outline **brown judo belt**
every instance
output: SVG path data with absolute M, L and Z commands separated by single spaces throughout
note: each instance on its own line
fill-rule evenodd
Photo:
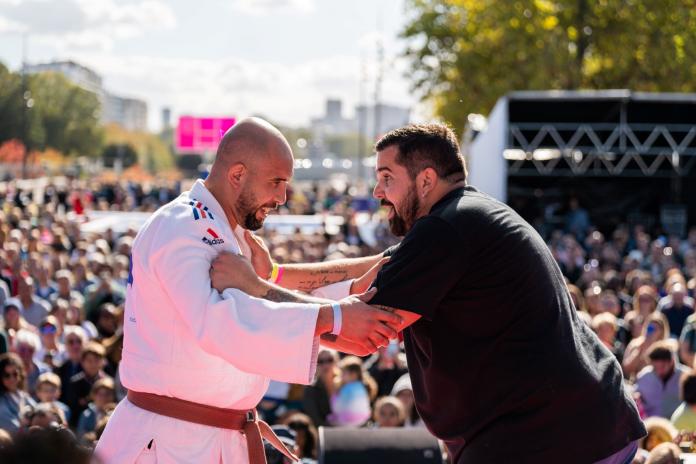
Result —
M 259 419 L 255 409 L 245 410 L 233 410 L 205 405 L 171 397 L 129 390 L 127 396 L 128 400 L 136 406 L 154 413 L 184 421 L 244 432 L 247 442 L 249 464 L 267 464 L 262 438 L 266 439 L 275 448 L 291 460 L 300 461 L 280 440 L 267 423 Z

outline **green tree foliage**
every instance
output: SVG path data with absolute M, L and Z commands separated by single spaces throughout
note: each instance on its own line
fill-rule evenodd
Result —
M 116 124 L 107 124 L 104 129 L 106 143 L 112 145 L 127 145 L 133 149 L 137 156 L 137 163 L 152 173 L 173 168 L 175 163 L 174 156 L 170 146 L 157 135 L 143 132 L 133 131 L 129 131 Z
M 68 155 L 96 156 L 102 152 L 103 137 L 99 124 L 99 101 L 96 95 L 70 83 L 63 75 L 52 73 L 44 73 L 26 76 L 23 88 L 23 78 L 20 74 L 10 72 L 4 65 L 0 64 L 0 142 L 12 139 L 28 140 L 31 149 L 41 149 L 52 148 Z M 23 111 L 26 104 L 27 112 Z
M 405 55 L 410 59 L 412 86 L 433 103 L 437 115 L 457 127 L 463 127 L 468 113 L 475 112 L 488 113 L 499 97 L 513 90 L 626 88 L 638 91 L 695 91 L 696 82 L 696 0 L 529 0 L 525 1 L 475 0 L 408 0 L 410 18 L 401 35 L 410 41 Z
M 19 137 L 22 133 L 22 95 L 21 78 L 19 75 L 12 73 L 0 62 L 0 142 Z
M 41 73 L 30 76 L 30 87 L 34 104 L 33 110 L 38 114 L 45 132 L 45 146 L 53 148 L 67 155 L 96 156 L 101 153 L 101 149 L 103 142 L 103 135 L 99 125 L 99 116 L 100 104 L 98 96 L 69 82 L 63 75 L 56 73 Z

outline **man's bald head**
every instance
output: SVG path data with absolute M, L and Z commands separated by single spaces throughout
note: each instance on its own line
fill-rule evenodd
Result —
M 255 230 L 261 227 L 269 212 L 286 201 L 286 189 L 293 172 L 293 158 L 291 149 L 287 141 L 280 131 L 264 120 L 257 118 L 248 118 L 240 121 L 224 134 L 217 151 L 216 158 L 205 186 L 210 190 L 225 210 L 231 224 L 237 223 L 250 230 Z
M 255 117 L 242 119 L 225 133 L 218 147 L 215 160 L 211 170 L 211 176 L 217 175 L 217 171 L 226 172 L 229 167 L 236 163 L 241 163 L 250 168 L 259 162 L 267 162 L 276 157 L 292 159 L 292 151 L 287 141 L 281 132 L 265 120 Z

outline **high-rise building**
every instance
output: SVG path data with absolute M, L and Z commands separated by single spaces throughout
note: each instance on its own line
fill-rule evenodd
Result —
M 169 107 L 166 107 L 162 108 L 162 129 L 163 131 L 167 130 L 171 128 L 171 110 Z
M 104 89 L 102 83 L 102 77 L 90 68 L 69 60 L 67 61 L 56 61 L 24 66 L 23 71 L 31 74 L 45 72 L 56 72 L 63 75 L 74 84 L 97 95 L 100 101 L 101 107 L 100 119 L 102 123 L 116 123 L 129 130 L 147 131 L 147 103 L 142 100 L 117 96 Z
M 23 71 L 29 74 L 35 74 L 43 72 L 54 72 L 62 74 L 73 83 L 89 91 L 99 95 L 103 92 L 102 83 L 102 77 L 97 73 L 89 68 L 72 61 L 53 61 L 55 62 L 44 63 L 24 66 Z
M 342 114 L 342 101 L 335 99 L 327 99 L 325 115 L 312 119 L 311 124 L 315 136 L 340 135 L 355 133 L 362 129 L 366 137 L 378 136 L 398 127 L 408 124 L 410 119 L 410 109 L 389 104 L 367 105 L 356 105 L 354 118 L 345 118 Z
M 401 127 L 408 124 L 410 120 L 410 109 L 393 105 L 383 104 L 381 103 L 377 105 L 360 105 L 356 106 L 356 118 L 359 122 L 362 117 L 362 124 L 366 136 L 377 139 L 378 138 L 391 130 Z
M 105 123 L 117 123 L 128 130 L 135 131 L 143 131 L 147 130 L 147 104 L 143 101 L 138 99 L 122 97 L 105 92 L 104 96 L 101 119 Z
M 312 130 L 316 138 L 329 135 L 336 135 L 356 132 L 357 126 L 354 119 L 345 118 L 342 114 L 342 101 L 337 99 L 327 99 L 325 113 L 322 117 L 312 119 L 311 124 Z

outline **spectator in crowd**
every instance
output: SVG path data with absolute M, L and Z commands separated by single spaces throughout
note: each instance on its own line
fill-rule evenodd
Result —
M 36 296 L 34 288 L 34 279 L 26 274 L 18 279 L 18 293 L 19 299 L 22 305 L 23 317 L 27 322 L 37 328 L 43 319 L 48 316 L 51 310 L 50 304 L 46 301 Z
M 680 397 L 682 402 L 671 416 L 671 421 L 675 428 L 681 432 L 684 431 L 693 433 L 696 432 L 696 375 L 693 373 L 685 375 L 681 380 L 680 387 Z
M 52 403 L 40 403 L 34 406 L 25 407 L 23 421 L 26 424 L 28 428 L 37 427 L 44 428 L 65 426 L 67 423 L 62 410 L 56 405 Z
M 31 329 L 31 327 L 23 317 L 22 314 L 22 306 L 18 299 L 14 298 L 10 298 L 5 302 L 3 318 L 6 333 L 8 336 L 8 342 L 11 343 L 15 333 L 22 329 Z
M 624 349 L 623 345 L 616 338 L 618 328 L 617 319 L 612 313 L 608 312 L 596 315 L 592 320 L 592 327 L 602 343 L 614 354 L 619 362 L 621 362 L 623 357 Z
M 317 459 L 318 437 L 317 430 L 308 415 L 300 413 L 292 413 L 279 423 L 285 425 L 296 434 L 297 451 L 296 455 L 302 459 Z
M 404 406 L 405 416 L 405 427 L 425 427 L 425 426 L 416 409 L 414 396 L 411 381 L 409 374 L 405 374 L 400 378 L 398 379 L 391 391 L 391 396 L 397 397 L 401 401 Z
M 35 333 L 28 330 L 21 330 L 16 333 L 14 340 L 14 350 L 21 359 L 24 365 L 24 369 L 26 374 L 27 390 L 30 394 L 34 394 L 38 378 L 42 374 L 50 371 L 49 366 L 34 358 L 40 347 L 40 339 Z
M 576 236 L 581 241 L 582 241 L 590 225 L 590 220 L 588 211 L 581 207 L 577 198 L 574 197 L 570 199 L 566 216 L 566 231 Z
M 50 295 L 49 299 L 53 303 L 59 299 L 69 301 L 74 298 L 82 299 L 82 294 L 78 291 L 73 289 L 74 283 L 73 273 L 67 269 L 61 269 L 56 272 L 56 292 Z
M 34 357 L 52 369 L 62 364 L 65 358 L 65 346 L 59 340 L 59 325 L 56 317 L 49 314 L 39 327 L 39 331 L 41 346 Z
M 36 287 L 35 292 L 38 297 L 45 301 L 49 301 L 53 294 L 57 293 L 57 288 L 56 283 L 50 280 L 50 272 L 47 265 L 43 264 L 37 264 L 35 271 L 36 279 Z
M 75 438 L 74 434 L 66 429 L 49 427 L 45 428 L 37 427 L 17 437 L 15 442 L 11 445 L 0 449 L 0 461 L 4 464 L 23 464 L 30 463 L 53 464 L 90 464 L 95 462 L 92 458 L 90 450 L 80 445 Z
M 376 385 L 364 368 L 361 359 L 354 356 L 348 356 L 341 361 L 339 366 L 341 370 L 341 387 L 331 399 L 332 414 L 328 417 L 331 424 L 337 426 L 363 426 L 371 416 L 371 400 L 376 393 Z
M 267 423 L 275 423 L 278 417 L 287 412 L 288 408 L 288 396 L 290 392 L 291 386 L 289 383 L 271 380 L 265 394 L 257 407 L 259 413 Z
M 114 280 L 109 268 L 104 266 L 105 269 L 99 275 L 99 281 L 91 285 L 85 289 L 86 299 L 84 305 L 85 316 L 87 320 L 97 325 L 100 314 L 99 309 L 106 303 L 110 303 L 114 305 L 121 305 L 125 300 L 125 290 Z
M 633 378 L 642 369 L 648 364 L 645 355 L 653 344 L 661 340 L 666 340 L 669 335 L 669 325 L 665 317 L 659 311 L 649 316 L 642 335 L 632 340 L 627 347 L 624 355 L 623 364 L 624 376 L 628 378 Z
M 646 461 L 646 464 L 681 464 L 681 450 L 675 443 L 662 443 L 653 449 L 650 453 Z
M 599 304 L 600 302 L 600 296 L 602 292 L 602 289 L 598 282 L 595 281 L 588 286 L 584 293 L 585 307 L 590 316 L 594 317 L 596 315 L 602 312 Z
M 116 332 L 113 336 L 101 340 L 101 344 L 104 346 L 106 354 L 106 359 L 107 363 L 104 370 L 109 376 L 114 377 L 116 381 L 119 377 L 118 370 L 122 355 L 123 341 L 123 319 L 122 321 L 123 311 L 119 310 L 118 327 Z M 118 393 L 120 385 L 117 381 L 117 398 L 121 398 Z
M 319 351 L 317 361 L 317 372 L 315 381 L 309 386 L 305 388 L 302 404 L 302 408 L 311 419 L 316 426 L 323 426 L 328 425 L 328 417 L 331 413 L 331 408 L 330 399 L 336 393 L 338 386 L 340 371 L 337 366 L 339 359 L 337 351 L 322 347 Z
M 64 351 L 60 361 L 53 358 L 65 398 L 71 379 L 82 371 L 82 349 L 96 340 L 107 349 L 110 365 L 103 370 L 117 377 L 122 322 L 119 308 L 128 275 L 128 257 L 136 230 L 83 233 L 74 217 L 76 206 L 88 217 L 91 210 L 151 211 L 177 195 L 177 185 L 156 182 L 151 185 L 70 180 L 46 189 L 43 205 L 16 184 L 0 191 L 0 308 L 5 308 L 0 325 L 0 354 L 14 346 L 13 339 L 20 330 L 37 333 L 42 339 L 34 357 L 41 361 L 46 351 Z M 629 384 L 647 364 L 646 353 L 656 342 L 679 334 L 679 355 L 684 365 L 693 366 L 696 349 L 696 314 L 683 321 L 681 332 L 673 315 L 688 314 L 681 308 L 674 312 L 675 286 L 681 283 L 687 308 L 696 288 L 696 227 L 681 242 L 673 237 L 662 237 L 645 226 L 617 226 L 614 230 L 593 228 L 589 214 L 582 230 L 565 222 L 555 231 L 551 222 L 546 225 L 549 246 L 568 282 L 569 291 L 580 317 L 601 315 L 593 326 L 608 348 L 611 343 L 609 313 L 613 314 L 619 335 L 626 326 L 626 334 L 614 338 L 625 343 L 624 374 Z M 384 212 L 355 208 L 354 186 L 294 182 L 280 213 L 341 215 L 345 224 L 335 235 L 322 229 L 315 232 L 270 230 L 262 232 L 273 256 L 281 263 L 316 261 L 337 258 L 374 255 L 397 241 L 389 234 Z M 391 346 L 365 363 L 376 382 L 379 396 L 396 395 L 404 403 L 406 427 L 422 424 L 415 409 L 408 373 L 397 380 L 396 371 L 405 372 L 403 348 Z M 302 408 L 317 425 L 325 426 L 340 383 L 337 353 L 321 349 L 316 381 L 302 392 Z M 51 324 L 45 325 L 47 305 L 32 311 L 43 316 L 27 321 L 23 317 L 25 306 L 17 300 L 21 286 L 23 294 L 32 293 L 32 302 L 48 299 L 57 325 L 54 339 Z M 356 217 L 363 213 L 375 227 L 375 246 L 367 246 L 356 229 Z M 301 451 L 306 423 L 292 414 L 280 420 L 296 432 Z M 56 389 L 38 376 L 36 394 L 41 402 L 50 402 Z M 676 412 L 688 413 L 687 396 L 682 385 L 683 401 Z M 100 318 L 104 302 L 112 305 L 109 313 Z M 392 371 L 389 355 L 397 352 Z M 302 457 L 311 458 L 317 456 L 304 450 Z M 87 435 L 96 441 L 99 430 Z M 374 417 L 376 405 L 367 412 Z M 658 294 L 663 296 L 657 312 Z
M 62 386 L 60 378 L 54 372 L 47 372 L 40 375 L 37 382 L 36 391 L 36 397 L 40 403 L 49 403 L 55 406 L 63 412 L 63 416 L 65 419 L 65 424 L 70 418 L 70 410 L 67 405 L 59 401 Z
M 105 364 L 105 351 L 102 345 L 96 342 L 89 342 L 82 351 L 81 360 L 82 371 L 72 377 L 64 392 L 64 402 L 71 408 L 71 416 L 70 425 L 74 427 L 77 425 L 82 413 L 88 406 L 91 391 L 94 384 L 99 380 L 108 377 L 102 370 Z
M 99 421 L 115 408 L 115 401 L 116 401 L 114 380 L 108 377 L 104 377 L 96 381 L 92 387 L 90 394 L 91 400 L 87 407 L 82 413 L 79 419 L 77 429 L 77 436 L 80 437 L 89 432 L 94 432 Z
M 618 318 L 623 317 L 623 310 L 620 302 L 618 297 L 614 291 L 606 289 L 601 291 L 599 298 L 599 310 L 601 313 L 608 312 Z
M 10 298 L 11 293 L 10 292 L 9 287 L 5 280 L 0 277 L 0 308 L 4 306 L 5 302 L 8 298 Z M 0 271 L 2 268 L 2 259 L 0 256 Z
M 79 260 L 73 264 L 74 280 L 74 285 L 73 289 L 78 292 L 83 299 L 87 288 L 91 287 L 97 281 L 89 269 L 85 264 L 83 260 Z
M 682 330 L 682 332 L 679 338 L 679 352 L 680 358 L 685 365 L 694 367 L 696 352 L 696 314 L 690 316 L 687 319 Z
M 671 335 L 676 338 L 680 336 L 685 323 L 688 318 L 694 314 L 694 300 L 687 296 L 685 284 L 679 280 L 670 287 L 669 295 L 662 299 L 659 306 L 661 311 L 665 315 L 669 322 Z
M 66 325 L 63 332 L 65 344 L 65 361 L 53 370 L 60 378 L 62 385 L 67 385 L 70 381 L 72 377 L 82 371 L 82 367 L 81 363 L 83 348 L 87 341 L 87 335 L 82 327 L 73 325 Z
M 97 311 L 96 323 L 95 323 L 98 334 L 98 339 L 105 339 L 114 336 L 118 328 L 118 323 L 119 317 L 122 312 L 122 308 L 117 308 L 114 304 L 106 303 L 100 306 Z
M 397 397 L 389 396 L 385 396 L 378 399 L 375 403 L 373 420 L 376 426 L 380 428 L 395 427 L 403 427 L 406 419 L 406 414 L 404 404 Z
M 647 285 L 642 285 L 635 291 L 632 301 L 632 309 L 625 314 L 625 321 L 629 328 L 632 338 L 636 338 L 640 336 L 651 314 L 656 310 L 657 304 L 657 295 L 654 287 Z
M 83 300 L 77 299 L 73 299 L 69 303 L 66 313 L 65 320 L 65 324 L 78 326 L 82 327 L 89 339 L 97 339 L 99 335 L 97 328 L 92 322 L 84 318 Z
M 387 347 L 381 347 L 366 363 L 366 368 L 371 377 L 377 382 L 378 388 L 377 396 L 383 396 L 388 395 L 391 391 L 396 381 L 409 370 L 407 370 L 404 357 L 400 355 L 401 351 L 398 340 L 391 340 Z
M 21 426 L 20 415 L 23 408 L 35 405 L 34 401 L 26 390 L 26 379 L 24 365 L 21 359 L 15 353 L 6 353 L 0 356 L 0 374 L 2 378 L 0 382 L 0 429 L 4 430 L 11 434 L 18 432 Z
M 659 417 L 648 417 L 644 422 L 647 431 L 647 435 L 640 441 L 640 448 L 649 452 L 662 443 L 670 443 L 674 441 L 677 436 L 678 432 L 674 427 L 669 420 Z
M 271 427 L 273 431 L 287 449 L 297 456 L 298 447 L 297 445 L 295 433 L 286 426 L 282 425 L 275 425 Z M 267 464 L 292 464 L 292 462 L 273 446 L 268 442 L 264 441 L 264 450 Z
M 666 418 L 670 418 L 679 405 L 680 401 L 679 383 L 682 375 L 690 373 L 690 369 L 677 362 L 671 344 L 665 341 L 654 344 L 646 354 L 651 364 L 639 372 L 636 382 L 637 389 L 640 394 L 647 417 L 656 416 Z

